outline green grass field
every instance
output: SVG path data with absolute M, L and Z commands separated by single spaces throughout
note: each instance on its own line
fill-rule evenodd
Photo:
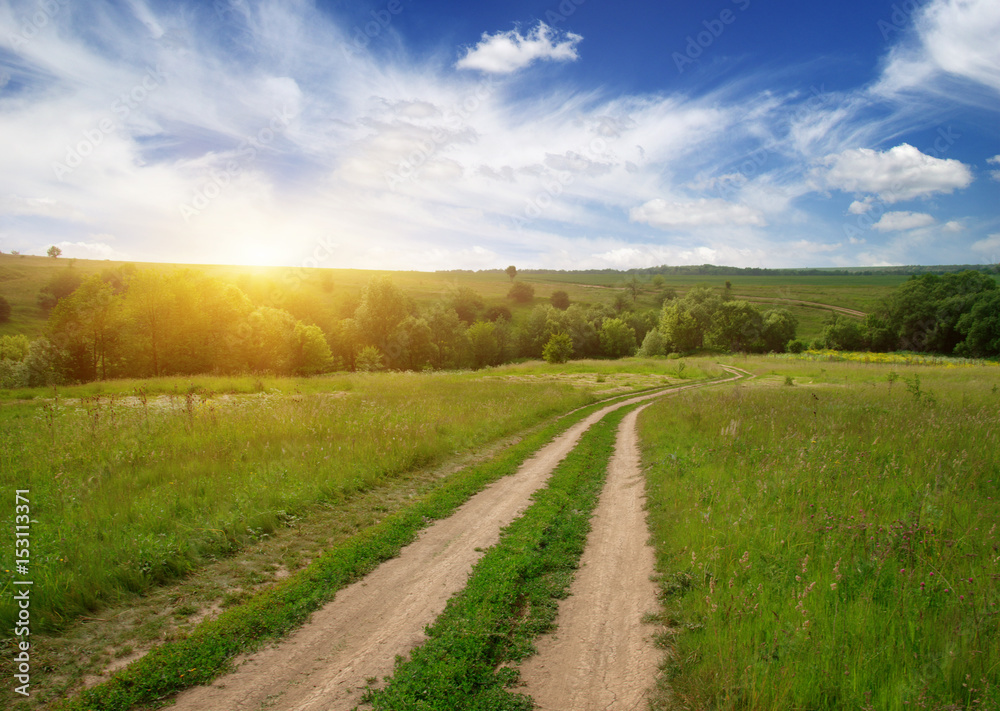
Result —
M 696 391 L 650 407 L 640 419 L 650 499 L 650 519 L 662 577 L 666 642 L 673 648 L 660 704 L 689 708 L 736 709 L 817 709 L 996 708 L 1000 702 L 1000 558 L 1000 370 L 989 366 L 910 365 L 751 358 L 735 362 L 761 376 L 747 385 L 707 392 Z
M 1000 531 L 1000 368 L 991 363 L 889 354 L 807 353 L 802 355 L 722 359 L 758 376 L 739 385 L 682 393 L 649 407 L 640 418 L 652 534 L 661 578 L 663 643 L 672 649 L 655 708 L 782 709 L 889 708 L 986 709 L 1000 704 Z M 716 375 L 714 360 L 660 358 L 520 364 L 458 373 L 341 374 L 311 378 L 202 377 L 123 381 L 0 393 L 0 474 L 6 490 L 29 489 L 32 506 L 32 623 L 53 641 L 78 618 L 118 604 L 117 611 L 217 560 L 243 557 L 324 510 L 369 505 L 366 523 L 337 541 L 335 550 L 373 547 L 373 566 L 387 554 L 370 536 L 399 512 L 409 537 L 425 520 L 403 492 L 392 502 L 369 496 L 418 471 L 537 427 L 560 428 L 553 418 L 597 399 Z M 291 595 L 317 605 L 333 592 L 310 580 L 356 554 L 320 550 L 294 585 L 257 588 L 259 574 L 218 621 L 168 634 L 125 684 L 108 686 L 123 699 L 148 699 L 198 681 L 180 676 L 140 691 L 162 669 L 187 669 L 186 654 L 205 655 L 204 679 L 213 678 L 232 655 L 301 624 L 307 612 L 272 617 L 273 595 Z M 494 565 L 534 570 L 572 568 L 579 546 L 580 527 L 553 528 L 526 523 L 533 541 L 493 555 Z M 501 693 L 508 676 L 484 673 L 483 657 L 475 652 L 447 669 L 457 679 L 484 678 L 496 697 L 517 707 L 524 702 Z M 492 574 L 487 568 L 473 596 L 488 605 L 475 619 L 509 619 L 488 593 Z M 0 613 L 11 630 L 15 613 L 8 570 Z M 471 474 L 467 495 L 530 452 L 513 456 L 494 474 Z M 260 614 L 275 628 L 263 637 L 245 627 Z M 194 612 L 182 587 L 172 595 L 184 616 Z M 566 506 L 568 491 L 553 499 L 583 517 L 591 503 Z M 299 553 L 269 562 L 295 571 Z M 513 646 L 494 661 L 523 653 L 513 627 Z M 67 640 L 58 664 L 71 664 L 73 642 Z M 349 567 L 335 574 L 346 581 L 362 573 Z M 119 638 L 114 644 L 125 655 L 132 647 Z M 539 582 L 546 590 L 562 571 Z M 407 685 L 399 699 L 419 693 Z
M 184 575 L 209 558 L 228 554 L 300 517 L 309 505 L 341 500 L 399 474 L 478 447 L 593 400 L 588 391 L 565 384 L 469 380 L 445 374 L 346 376 L 323 379 L 325 389 L 300 394 L 196 395 L 184 389 L 178 395 L 60 398 L 38 403 L 11 403 L 0 408 L 0 468 L 4 490 L 30 489 L 31 511 L 36 521 L 31 539 L 31 569 L 37 592 L 33 600 L 33 617 L 38 630 L 49 629 L 112 601 Z M 5 574 L 0 611 L 3 629 L 13 629 L 14 609 L 9 577 Z

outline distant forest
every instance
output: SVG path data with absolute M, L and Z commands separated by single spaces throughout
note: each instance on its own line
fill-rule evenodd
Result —
M 582 358 L 656 357 L 702 351 L 764 353 L 823 348 L 878 351 L 904 350 L 976 357 L 1000 356 L 1000 291 L 994 278 L 981 270 L 923 274 L 901 284 L 862 320 L 837 314 L 830 316 L 821 337 L 807 343 L 796 338 L 797 320 L 786 308 L 764 308 L 732 296 L 728 280 L 724 289 L 694 286 L 680 295 L 667 284 L 661 269 L 700 275 L 699 269 L 726 270 L 710 266 L 635 270 L 607 304 L 571 303 L 567 292 L 558 290 L 540 304 L 523 272 L 509 267 L 510 284 L 505 303 L 489 303 L 471 287 L 459 286 L 430 304 L 418 305 L 387 276 L 374 277 L 357 295 L 334 302 L 328 272 L 316 269 L 309 291 L 277 282 L 227 281 L 190 268 L 166 272 L 127 265 L 82 277 L 72 267 L 59 270 L 41 290 L 37 302 L 49 313 L 45 335 L 32 341 L 22 335 L 0 337 L 0 388 L 35 386 L 113 378 L 212 373 L 262 373 L 308 375 L 339 370 L 425 370 L 483 368 L 518 360 L 542 358 L 553 363 Z M 736 274 L 814 275 L 809 270 L 735 270 Z M 654 308 L 640 306 L 637 297 L 641 290 L 655 293 Z

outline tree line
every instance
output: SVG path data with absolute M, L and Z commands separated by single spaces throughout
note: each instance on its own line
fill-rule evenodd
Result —
M 618 358 L 637 354 L 652 356 L 703 348 L 754 352 L 783 351 L 795 334 L 796 321 L 784 308 L 765 311 L 716 290 L 694 287 L 681 299 L 659 277 L 650 282 L 663 304 L 662 308 L 638 308 L 639 282 L 633 277 L 609 304 L 574 304 L 562 289 L 520 316 L 516 325 L 508 303 L 488 305 L 481 295 L 467 286 L 456 287 L 433 303 L 419 306 L 387 276 L 373 278 L 356 296 L 333 299 L 329 273 L 317 273 L 311 288 L 286 288 L 241 277 L 232 283 L 188 268 L 168 272 L 127 266 L 82 278 L 71 268 L 59 272 L 39 292 L 39 304 L 50 312 L 44 336 L 31 341 L 22 336 L 0 338 L 0 387 L 14 387 L 128 377 L 258 372 L 303 376 L 338 370 L 411 370 L 481 368 L 523 359 Z M 507 271 L 512 283 L 507 295 L 510 305 L 536 303 L 533 286 L 515 279 L 516 270 Z
M 912 277 L 898 287 L 869 313 L 864 321 L 838 316 L 830 317 L 822 337 L 812 346 L 843 350 L 864 350 L 876 352 L 907 351 L 966 357 L 988 358 L 1000 355 L 1000 289 L 993 277 L 979 271 L 967 270 L 960 272 L 941 275 L 927 274 Z

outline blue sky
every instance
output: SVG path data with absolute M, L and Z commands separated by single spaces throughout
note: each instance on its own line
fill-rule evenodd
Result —
M 0 0 L 0 250 L 40 254 L 56 243 L 67 256 L 158 261 L 400 269 L 593 268 L 713 263 L 741 266 L 792 267 L 999 262 L 1000 251 L 1000 4 L 994 0 L 850 1 L 833 4 L 778 0 L 612 3 L 590 0 L 474 4 L 426 0 L 337 1 L 207 0 L 200 2 Z

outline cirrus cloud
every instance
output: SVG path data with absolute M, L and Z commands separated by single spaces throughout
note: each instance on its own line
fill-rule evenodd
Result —
M 472 69 L 494 74 L 508 74 L 528 66 L 538 60 L 575 61 L 579 56 L 575 46 L 584 38 L 580 35 L 572 33 L 560 34 L 543 22 L 539 22 L 535 28 L 523 35 L 516 29 L 491 35 L 484 33 L 480 41 L 475 47 L 466 49 L 466 54 L 454 65 L 459 69 Z

